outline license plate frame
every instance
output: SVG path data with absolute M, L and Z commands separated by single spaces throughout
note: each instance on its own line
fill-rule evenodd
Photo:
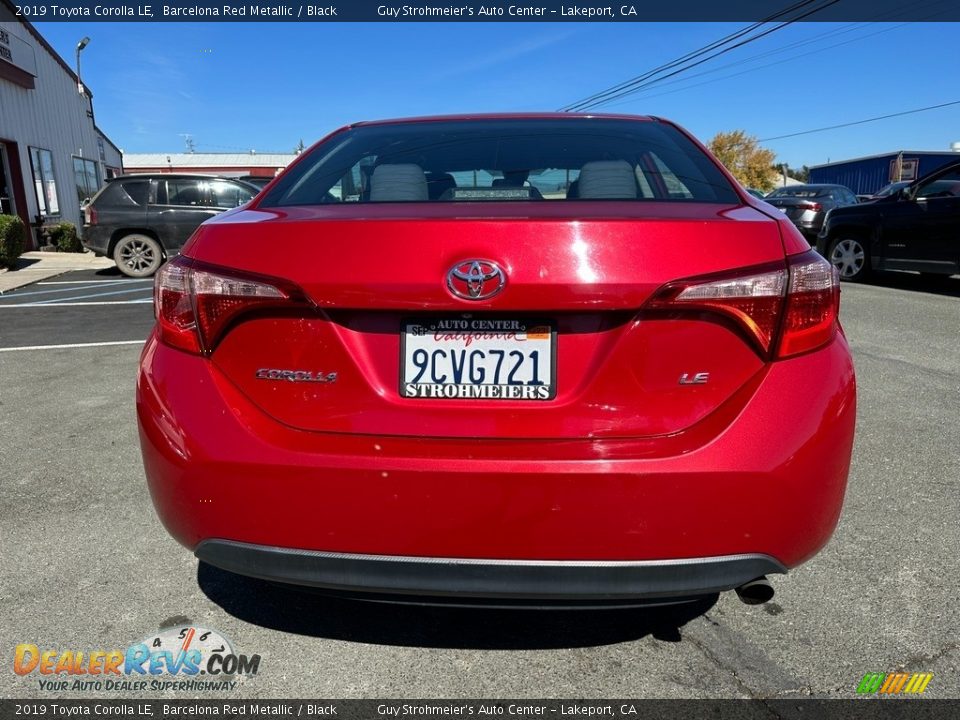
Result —
M 555 399 L 557 392 L 557 325 L 555 321 L 539 317 L 516 314 L 490 316 L 456 315 L 458 316 L 438 315 L 401 318 L 399 323 L 400 349 L 398 361 L 398 391 L 401 398 L 412 400 L 454 400 L 482 402 L 486 400 L 544 402 Z M 481 383 L 448 382 L 439 384 L 433 383 L 408 383 L 408 340 L 412 327 L 417 326 L 426 331 L 420 335 L 432 332 L 477 333 L 497 331 L 486 328 L 477 328 L 476 323 L 486 323 L 502 328 L 514 326 L 525 332 L 536 329 L 548 335 L 548 339 L 537 339 L 537 343 L 549 343 L 546 358 L 550 381 L 541 384 Z M 443 391 L 438 394 L 409 394 L 406 389 L 409 384 L 426 388 L 437 385 L 441 387 L 484 387 L 501 389 L 486 391 L 464 391 L 467 395 L 461 395 L 461 391 L 454 389 L 453 394 Z M 546 393 L 540 390 L 526 391 L 502 390 L 507 387 L 528 388 L 546 388 Z M 503 343 L 512 342 L 513 346 L 503 349 L 507 353 L 515 349 L 519 340 L 504 340 Z M 528 354 L 524 359 L 524 365 L 531 358 Z M 464 374 L 469 374 L 469 369 L 463 369 Z M 462 326 L 463 322 L 468 324 L 466 330 Z M 474 339 L 465 349 L 478 340 Z M 542 345 L 535 349 L 544 349 Z M 473 348 L 482 350 L 482 346 Z M 458 326 L 451 327 L 452 322 Z

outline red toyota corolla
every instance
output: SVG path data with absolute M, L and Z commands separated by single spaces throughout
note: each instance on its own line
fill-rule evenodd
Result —
M 736 588 L 745 601 L 761 602 L 773 594 L 764 576 L 796 567 L 825 545 L 839 518 L 850 462 L 855 420 L 855 380 L 849 349 L 838 323 L 839 287 L 835 272 L 782 214 L 750 196 L 685 130 L 657 117 L 538 115 L 444 117 L 360 123 L 338 130 L 304 153 L 253 202 L 205 223 L 156 277 L 156 327 L 143 352 L 137 399 L 143 457 L 153 503 L 170 533 L 207 563 L 244 575 L 333 590 L 465 602 L 511 601 L 583 604 L 669 602 Z

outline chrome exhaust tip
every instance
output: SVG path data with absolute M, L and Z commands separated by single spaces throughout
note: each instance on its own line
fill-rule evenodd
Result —
M 771 600 L 775 594 L 772 586 L 766 576 L 761 576 L 736 588 L 735 590 L 739 599 L 745 604 L 750 605 L 756 605 L 763 604 Z

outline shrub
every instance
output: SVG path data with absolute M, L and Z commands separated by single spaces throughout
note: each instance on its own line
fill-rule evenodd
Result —
M 83 252 L 83 248 L 77 233 L 75 225 L 69 222 L 62 222 L 51 227 L 49 235 L 51 244 L 55 245 L 60 252 Z
M 0 214 L 0 267 L 14 267 L 16 259 L 24 252 L 26 234 L 23 222 L 18 216 Z

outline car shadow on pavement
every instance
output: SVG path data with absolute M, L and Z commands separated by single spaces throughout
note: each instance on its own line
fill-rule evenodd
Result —
M 102 277 L 123 279 L 126 278 L 115 265 L 110 267 L 100 269 L 95 272 L 95 274 L 98 278 Z
M 954 297 L 960 297 L 960 276 L 931 275 L 926 276 L 915 273 L 890 271 L 892 272 L 875 272 L 864 284 L 880 287 L 884 287 Z
M 36 264 L 41 261 L 36 258 L 17 257 L 13 262 L 12 267 L 7 268 L 11 271 L 22 270 Z
M 197 574 L 199 587 L 207 597 L 231 615 L 246 622 L 270 629 L 327 639 L 382 645 L 466 649 L 550 649 L 597 646 L 636 640 L 649 635 L 666 642 L 680 642 L 683 625 L 710 610 L 717 601 L 717 595 L 678 605 L 640 608 L 596 609 L 551 609 L 547 610 L 429 606 L 383 603 L 326 595 L 306 589 L 281 585 L 237 575 L 201 562 Z

